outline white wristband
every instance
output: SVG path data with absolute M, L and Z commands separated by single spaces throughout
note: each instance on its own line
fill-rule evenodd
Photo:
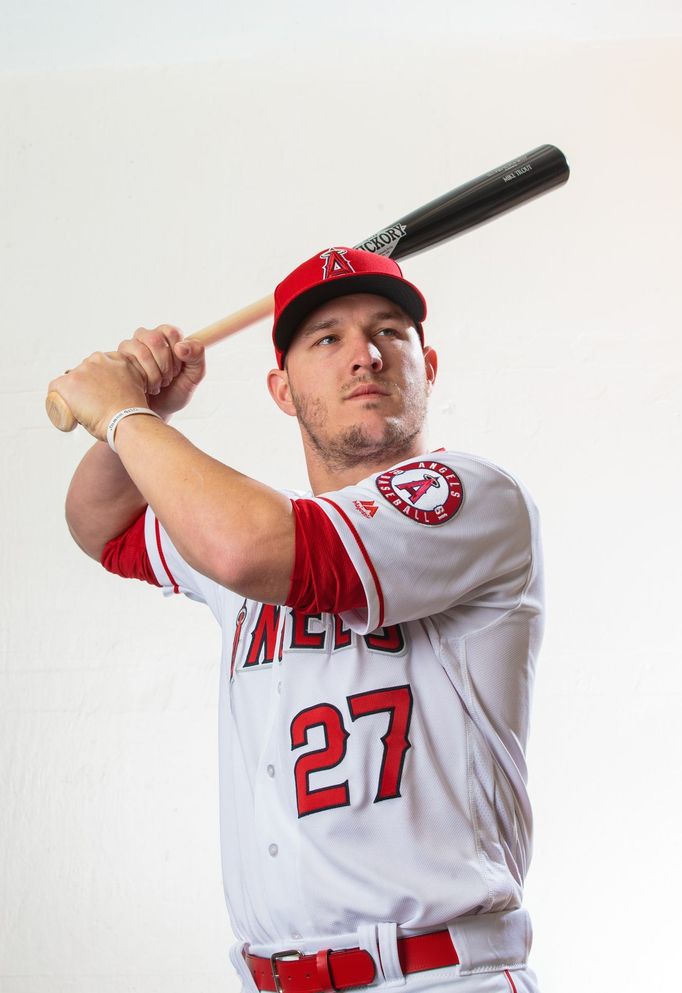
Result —
M 120 410 L 111 419 L 108 426 L 106 435 L 108 444 L 113 452 L 117 452 L 114 441 L 116 429 L 121 420 L 130 415 L 137 414 L 146 414 L 161 418 L 157 413 L 148 408 L 138 407 L 131 407 Z

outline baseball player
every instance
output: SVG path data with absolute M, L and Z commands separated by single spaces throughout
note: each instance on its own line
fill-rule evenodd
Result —
M 276 287 L 273 338 L 277 365 L 268 375 L 269 391 L 280 410 L 298 419 L 310 482 L 309 493 L 274 490 L 205 455 L 166 422 L 188 402 L 204 371 L 203 348 L 170 326 L 138 331 L 114 353 L 98 353 L 52 384 L 97 441 L 77 469 L 67 499 L 67 520 L 77 544 L 111 571 L 205 603 L 223 629 L 220 706 L 221 832 L 226 899 L 237 944 L 230 955 L 247 992 L 310 993 L 368 987 L 472 993 L 536 993 L 536 980 L 527 963 L 532 931 L 521 897 L 532 844 L 525 757 L 531 691 L 542 626 L 542 572 L 537 513 L 524 487 L 507 472 L 480 457 L 429 447 L 424 419 L 437 368 L 436 353 L 424 341 L 425 300 L 392 259 L 340 246 L 314 255 Z

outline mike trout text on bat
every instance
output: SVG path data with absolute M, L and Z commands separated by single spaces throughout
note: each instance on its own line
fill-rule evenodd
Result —
M 531 690 L 542 629 L 542 566 L 537 512 L 527 491 L 510 473 L 482 458 L 428 445 L 425 417 L 437 370 L 437 353 L 424 341 L 425 300 L 392 258 L 340 246 L 318 253 L 287 276 L 276 289 L 273 338 L 277 366 L 268 373 L 269 391 L 280 410 L 298 420 L 309 477 L 308 493 L 272 489 L 205 455 L 166 422 L 187 403 L 204 375 L 204 347 L 170 326 L 138 331 L 115 352 L 96 354 L 51 384 L 97 440 L 76 470 L 67 499 L 68 525 L 81 548 L 112 572 L 205 602 L 223 629 L 220 702 L 221 826 L 225 891 L 236 943 L 230 956 L 246 990 L 316 993 L 368 986 L 465 993 L 536 993 L 536 978 L 527 963 L 532 931 L 521 897 L 532 844 L 525 758 Z

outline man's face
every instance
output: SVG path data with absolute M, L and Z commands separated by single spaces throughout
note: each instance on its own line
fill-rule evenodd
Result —
M 435 355 L 432 350 L 423 348 L 413 322 L 397 305 L 380 296 L 362 293 L 336 298 L 312 312 L 298 330 L 286 356 L 286 373 L 290 397 L 305 440 L 329 466 L 347 469 L 373 458 L 400 457 L 424 428 L 427 401 L 435 375 Z

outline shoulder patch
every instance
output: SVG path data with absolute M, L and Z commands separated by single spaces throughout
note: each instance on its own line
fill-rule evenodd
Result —
M 463 502 L 463 487 L 458 475 L 449 467 L 438 462 L 427 460 L 420 460 L 388 470 L 377 477 L 376 484 L 379 491 L 385 499 L 403 514 L 418 523 L 431 526 L 445 523 L 453 518 L 459 510 Z

